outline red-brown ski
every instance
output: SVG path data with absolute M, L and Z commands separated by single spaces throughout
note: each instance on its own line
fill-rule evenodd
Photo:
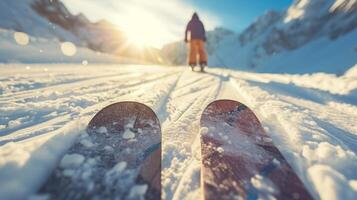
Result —
M 87 129 L 87 133 L 80 136 L 77 141 L 66 153 L 70 156 L 75 156 L 81 158 L 82 162 L 73 167 L 65 167 L 60 164 L 40 190 L 38 194 L 46 194 L 52 199 L 72 199 L 76 200 L 83 199 L 140 199 L 157 200 L 161 199 L 161 134 L 160 123 L 156 115 L 150 108 L 143 104 L 135 102 L 120 102 L 108 106 L 99 111 L 88 124 Z
M 236 101 L 228 100 L 219 100 L 209 104 L 203 112 L 200 123 L 201 127 L 202 171 L 201 177 L 204 196 L 205 200 L 224 199 L 302 199 L 306 200 L 313 199 L 299 178 L 277 148 L 273 143 L 271 138 L 265 132 L 255 114 L 245 105 Z

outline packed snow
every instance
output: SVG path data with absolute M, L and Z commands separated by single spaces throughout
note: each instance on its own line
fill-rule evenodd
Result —
M 100 65 L 91 63 L 87 65 L 77 64 L 4 64 L 0 66 L 0 199 L 24 199 L 30 197 L 42 197 L 35 194 L 58 164 L 65 167 L 70 177 L 72 167 L 93 162 L 78 155 L 67 155 L 67 151 L 78 138 L 83 146 L 91 149 L 95 142 L 86 137 L 86 126 L 91 118 L 101 109 L 112 103 L 126 100 L 142 102 L 152 108 L 159 117 L 162 126 L 162 199 L 187 199 L 200 198 L 200 134 L 199 119 L 204 108 L 215 99 L 233 99 L 244 103 L 252 109 L 261 121 L 266 131 L 316 199 L 354 199 L 357 195 L 357 79 L 357 65 L 341 76 L 323 73 L 300 75 L 260 74 L 215 68 L 209 68 L 206 73 L 192 72 L 184 67 L 125 65 Z M 133 196 L 140 195 L 146 191 L 146 185 L 139 185 L 130 192 Z M 119 163 L 113 169 L 112 173 L 117 173 L 126 168 L 126 163 Z M 258 188 L 267 185 L 257 176 L 253 181 Z M 109 152 L 114 150 L 109 146 L 104 148 Z M 107 130 L 100 130 L 104 135 Z

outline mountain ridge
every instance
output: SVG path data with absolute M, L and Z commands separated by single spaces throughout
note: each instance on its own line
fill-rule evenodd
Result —
M 0 3 L 3 12 L 0 15 L 0 28 L 24 32 L 32 36 L 43 38 L 58 40 L 62 42 L 71 42 L 79 46 L 86 47 L 93 50 L 126 57 L 142 59 L 146 61 L 158 63 L 159 51 L 150 47 L 137 49 L 134 44 L 128 43 L 128 39 L 124 31 L 104 19 L 96 22 L 91 22 L 83 13 L 73 15 L 60 0 L 4 0 Z
M 341 74 L 357 62 L 356 47 L 353 43 L 352 38 L 356 37 L 357 17 L 357 0 L 351 0 L 342 1 L 338 0 L 295 0 L 287 10 L 281 12 L 275 11 L 269 11 L 259 17 L 241 33 L 232 35 L 224 36 L 219 30 L 214 30 L 208 33 L 207 49 L 209 56 L 209 65 L 214 66 L 232 67 L 244 70 L 263 72 L 277 72 L 300 73 L 296 68 L 301 69 L 301 73 L 306 73 L 321 71 L 333 73 Z M 163 50 L 172 64 L 186 64 L 186 59 L 177 57 L 185 55 L 179 51 L 188 51 L 181 42 L 165 45 Z M 304 56 L 312 52 L 320 51 L 320 48 L 322 53 L 314 57 L 308 56 Z M 331 65 L 327 61 L 334 58 Z M 330 47 L 327 51 L 322 46 Z M 325 62 L 320 62 L 321 59 L 325 59 Z M 167 52 L 171 50 L 176 53 Z M 347 39 L 352 43 L 348 44 Z

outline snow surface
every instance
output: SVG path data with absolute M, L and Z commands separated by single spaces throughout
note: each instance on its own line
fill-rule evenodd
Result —
M 76 166 L 82 159 L 76 156 L 62 158 L 79 135 L 85 134 L 86 125 L 94 114 L 104 107 L 112 103 L 125 100 L 138 101 L 150 106 L 157 114 L 162 124 L 162 195 L 163 199 L 187 199 L 200 198 L 200 156 L 199 117 L 205 106 L 213 100 L 225 98 L 238 100 L 250 107 L 257 115 L 269 135 L 316 199 L 354 199 L 357 195 L 357 65 L 342 76 L 324 73 L 300 75 L 260 74 L 214 68 L 207 69 L 207 73 L 192 72 L 185 67 L 171 67 L 128 65 L 111 65 L 39 64 L 33 65 L 11 64 L 2 64 L 0 70 L 0 199 L 22 199 L 33 197 L 52 171 L 62 160 L 63 166 Z M 133 195 L 140 194 L 146 190 L 145 185 L 131 190 Z M 112 169 L 116 172 L 125 167 L 123 163 Z M 255 182 L 259 186 L 264 185 L 257 176 Z M 80 141 L 90 147 L 93 141 Z

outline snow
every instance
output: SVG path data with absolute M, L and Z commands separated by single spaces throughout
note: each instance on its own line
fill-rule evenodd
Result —
M 84 156 L 83 156 L 79 154 L 66 154 L 62 159 L 59 165 L 60 167 L 65 168 L 76 168 L 80 166 L 84 161 L 85 160 Z
M 127 165 L 127 163 L 123 161 L 122 161 L 118 163 L 112 168 L 112 169 L 107 172 L 106 176 L 110 177 L 111 176 L 117 176 L 117 175 L 122 173 L 125 169 Z
M 80 142 L 81 144 L 87 148 L 90 148 L 94 146 L 94 145 L 90 139 L 86 138 L 87 139 L 82 139 Z
M 312 181 L 316 186 L 317 192 L 318 190 L 321 194 L 321 199 L 327 199 L 325 200 L 334 199 L 353 199 L 355 198 L 357 194 L 357 190 L 356 190 L 349 185 L 347 180 L 345 176 L 331 168 L 331 167 L 323 165 L 315 165 L 308 170 L 308 174 L 312 177 Z
M 126 129 L 125 132 L 124 132 L 122 137 L 124 137 L 122 138 L 129 140 L 127 139 L 131 139 L 135 138 L 135 133 L 130 130 L 131 129 Z
M 99 127 L 96 131 L 97 133 L 102 134 L 107 134 L 108 132 L 107 128 L 105 127 Z
M 251 178 L 251 183 L 255 188 L 256 189 L 262 193 L 267 193 L 274 194 L 274 193 L 276 190 L 276 188 L 274 188 L 274 184 L 268 179 L 260 175 L 257 175 Z M 269 198 L 263 198 L 266 199 L 271 199 Z M 261 196 L 260 198 L 262 198 Z
M 352 66 L 357 62 L 357 48 L 356 44 L 357 32 L 357 0 L 296 0 L 285 10 L 280 12 L 274 11 L 267 11 L 249 26 L 242 33 L 233 33 L 221 28 L 207 32 L 207 51 L 209 55 L 208 65 L 210 66 L 265 73 L 278 73 L 301 74 L 322 72 L 342 75 Z M 164 56 L 173 63 L 178 64 L 185 64 L 187 56 L 187 48 L 183 41 L 179 41 L 165 46 L 162 51 Z
M 129 198 L 132 199 L 145 199 L 144 196 L 148 188 L 148 186 L 146 185 L 136 185 L 132 187 L 129 194 Z
M 95 63 L 143 63 L 137 60 L 112 55 L 94 51 L 83 47 L 77 46 L 73 43 L 68 41 L 62 42 L 55 38 L 53 39 L 31 36 L 25 33 L 8 30 L 0 28 L 0 39 L 1 43 L 0 54 L 0 63 L 76 63 L 80 64 L 81 63 L 85 66 Z
M 146 104 L 156 112 L 162 124 L 162 199 L 189 199 L 201 197 L 200 178 L 200 132 L 207 133 L 211 127 L 199 128 L 199 118 L 205 106 L 216 99 L 232 99 L 240 101 L 250 107 L 261 121 L 266 131 L 316 199 L 353 199 L 357 194 L 357 124 L 357 101 L 356 66 L 341 76 L 323 73 L 298 75 L 276 74 L 262 74 L 215 68 L 209 68 L 206 73 L 193 72 L 183 67 L 151 66 L 117 64 L 113 65 L 93 64 L 90 60 L 88 65 L 76 64 L 0 64 L 0 199 L 24 199 L 34 195 L 61 160 L 65 166 L 81 166 L 86 171 L 82 175 L 84 179 L 90 175 L 91 167 L 97 162 L 95 158 L 82 160 L 80 155 L 65 155 L 78 136 L 83 146 L 94 148 L 96 142 L 90 140 L 85 133 L 86 125 L 94 114 L 109 104 L 120 101 L 136 101 Z M 144 186 L 133 189 L 133 195 L 144 194 Z M 267 184 L 258 177 L 253 181 L 259 187 Z M 123 162 L 112 169 L 118 171 L 126 171 Z M 113 151 L 113 147 L 105 146 L 105 151 Z M 68 168 L 66 172 L 70 175 L 72 168 Z M 223 148 L 223 153 L 230 152 Z

